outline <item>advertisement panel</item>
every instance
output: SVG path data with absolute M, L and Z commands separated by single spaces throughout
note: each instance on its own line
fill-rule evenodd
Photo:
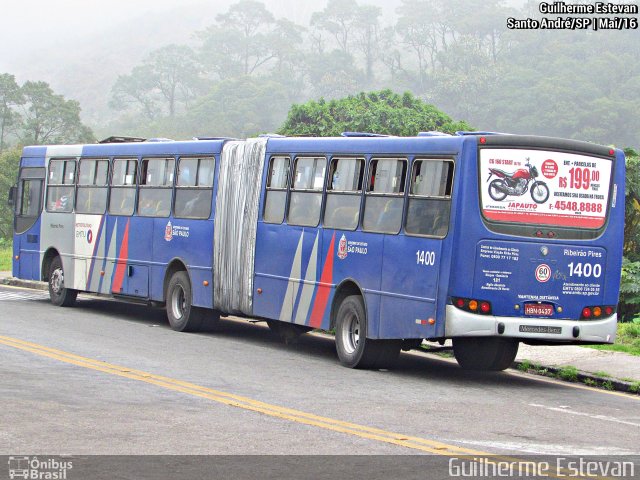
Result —
M 592 229 L 599 229 L 605 224 L 612 166 L 611 159 L 555 151 L 500 148 L 485 148 L 480 150 L 481 209 L 485 218 L 490 221 L 509 222 Z

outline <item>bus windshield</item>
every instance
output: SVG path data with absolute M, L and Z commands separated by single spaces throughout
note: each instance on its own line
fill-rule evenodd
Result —
M 485 219 L 490 222 L 564 227 L 575 229 L 598 230 L 605 225 L 611 183 L 612 159 L 557 151 L 514 148 L 481 148 L 479 154 L 481 211 Z

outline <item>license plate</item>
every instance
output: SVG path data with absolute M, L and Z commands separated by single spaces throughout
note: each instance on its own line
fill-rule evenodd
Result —
M 524 311 L 525 315 L 544 316 L 549 316 L 553 315 L 554 310 L 553 305 L 547 304 L 525 304 Z
M 558 334 L 562 334 L 562 328 L 560 327 L 545 326 L 529 325 L 519 325 L 519 332 L 524 333 L 535 333 Z

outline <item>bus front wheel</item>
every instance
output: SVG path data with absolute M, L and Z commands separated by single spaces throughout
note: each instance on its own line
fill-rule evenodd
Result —
M 172 329 L 178 331 L 197 331 L 201 329 L 203 323 L 204 315 L 203 310 L 192 305 L 192 291 L 190 281 L 188 275 L 185 271 L 177 271 L 171 278 L 168 285 L 166 299 L 167 318 Z
M 61 259 L 58 255 L 52 261 L 49 272 L 48 287 L 51 303 L 57 306 L 65 306 L 63 307 L 73 306 L 76 300 L 77 294 L 77 290 L 66 288 L 64 282 L 64 272 Z
M 453 339 L 453 349 L 454 355 L 457 361 L 462 368 L 472 370 L 499 371 L 506 369 L 513 363 L 517 354 L 519 344 L 517 340 L 509 338 L 485 337 L 459 337 Z
M 365 309 L 362 297 L 358 295 L 353 295 L 345 298 L 338 309 L 335 335 L 336 349 L 341 364 L 350 368 L 386 368 L 392 366 L 397 359 L 402 345 L 402 340 L 374 340 L 367 337 L 367 325 Z

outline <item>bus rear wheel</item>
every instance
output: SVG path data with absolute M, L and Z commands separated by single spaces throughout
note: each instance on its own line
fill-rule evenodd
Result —
M 517 354 L 519 344 L 517 340 L 508 338 L 486 337 L 461 337 L 453 339 L 453 349 L 454 355 L 457 361 L 462 368 L 471 370 L 500 371 L 509 367 L 513 362 Z
M 189 277 L 185 271 L 179 271 L 174 273 L 170 280 L 167 288 L 166 303 L 167 317 L 172 330 L 190 332 L 197 331 L 202 328 L 204 317 L 204 310 L 192 305 L 192 291 Z
M 353 295 L 345 298 L 338 309 L 335 335 L 336 349 L 341 364 L 350 368 L 385 368 L 393 366 L 398 357 L 402 344 L 402 340 L 374 340 L 367 337 L 367 322 L 363 299 L 358 295 Z
M 66 307 L 73 306 L 76 300 L 78 291 L 73 289 L 66 288 L 64 282 L 64 273 L 61 258 L 58 256 L 53 259 L 50 266 L 48 281 L 48 288 L 51 302 L 53 305 Z

